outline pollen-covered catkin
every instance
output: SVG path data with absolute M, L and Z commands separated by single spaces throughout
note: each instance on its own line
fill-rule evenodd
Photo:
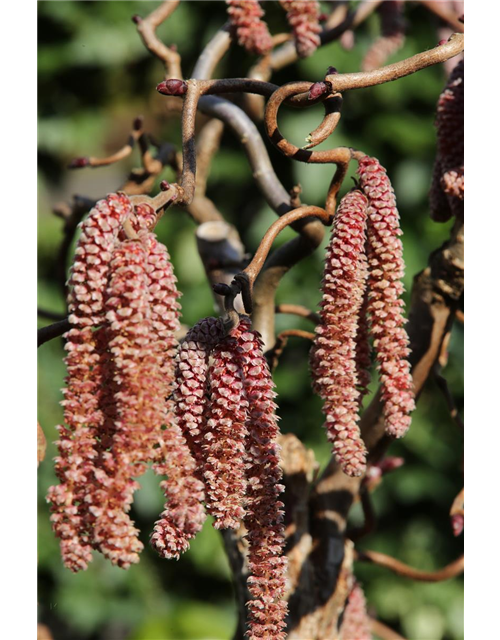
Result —
M 103 387 L 103 351 L 98 332 L 92 329 L 104 321 L 104 296 L 109 270 L 109 262 L 123 220 L 132 213 L 132 206 L 126 194 L 112 194 L 99 201 L 81 225 L 81 232 L 75 252 L 75 257 L 68 284 L 69 323 L 73 326 L 65 335 L 67 355 L 65 359 L 67 370 L 66 385 L 63 403 L 65 424 L 58 427 L 59 439 L 57 443 L 59 454 L 56 459 L 55 468 L 60 484 L 49 488 L 47 499 L 51 504 L 53 530 L 60 539 L 63 562 L 73 571 L 85 569 L 91 560 L 91 517 L 87 508 L 86 498 L 88 487 L 93 481 L 96 469 L 95 465 L 100 446 L 99 434 L 105 420 L 99 402 Z
M 287 607 L 284 597 L 287 561 L 284 551 L 284 505 L 278 498 L 284 490 L 279 459 L 280 448 L 277 442 L 279 430 L 276 412 L 274 385 L 267 362 L 263 354 L 261 336 L 255 331 L 250 331 L 250 319 L 242 316 L 239 325 L 230 333 L 237 341 L 243 365 L 245 392 L 248 404 L 245 470 L 247 485 L 245 524 L 249 546 L 248 561 L 249 569 L 248 588 L 252 597 L 248 604 L 249 620 L 248 640 L 263 638 L 282 640 L 286 637 L 284 632 Z
M 280 0 L 280 3 L 287 13 L 287 20 L 292 29 L 296 50 L 299 57 L 304 58 L 313 54 L 321 43 L 320 37 L 321 27 L 319 22 L 320 12 L 320 8 L 319 3 L 315 0 Z
M 328 439 L 332 442 L 334 456 L 346 475 L 359 476 L 364 472 L 366 463 L 366 450 L 358 427 L 360 394 L 357 384 L 366 384 L 366 379 L 358 380 L 357 369 L 362 365 L 360 348 L 367 349 L 365 343 L 357 348 L 358 325 L 366 283 L 366 258 L 365 254 L 367 199 L 360 190 L 354 189 L 343 198 L 336 213 L 329 246 L 326 253 L 322 287 L 323 294 L 320 313 L 321 322 L 317 326 L 311 361 L 311 368 L 315 390 L 323 398 L 323 410 Z
M 227 10 L 231 25 L 235 28 L 239 44 L 244 47 L 250 53 L 259 55 L 263 55 L 269 52 L 272 47 L 272 39 L 267 26 L 261 19 L 265 13 L 257 0 L 225 0 L 228 6 Z
M 409 361 L 409 340 L 404 325 L 406 321 L 403 315 L 404 304 L 402 296 L 404 290 L 402 280 L 404 274 L 403 247 L 399 237 L 402 233 L 393 189 L 385 170 L 375 158 L 364 156 L 359 162 L 360 185 L 368 201 L 368 286 L 369 290 L 368 313 L 370 320 L 376 358 L 382 387 L 381 398 L 383 404 L 386 431 L 391 435 L 398 438 L 403 436 L 409 428 L 411 420 L 410 415 L 414 408 L 414 393 Z

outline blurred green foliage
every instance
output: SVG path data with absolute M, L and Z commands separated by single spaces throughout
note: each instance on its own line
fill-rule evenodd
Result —
M 73 156 L 106 154 L 122 146 L 134 117 L 143 113 L 147 129 L 159 139 L 180 144 L 179 116 L 165 113 L 163 99 L 153 89 L 162 78 L 162 66 L 144 50 L 130 16 L 145 15 L 159 4 L 155 2 L 101 2 L 43 1 L 39 5 L 39 307 L 64 313 L 64 300 L 54 275 L 55 258 L 62 235 L 62 222 L 50 212 L 54 203 L 78 193 L 96 198 L 115 190 L 138 159 L 136 155 L 116 166 L 70 173 L 64 168 Z M 51 464 L 56 449 L 52 443 L 39 470 L 39 619 L 50 627 L 56 640 L 225 640 L 231 638 L 236 618 L 228 565 L 219 534 L 208 524 L 179 563 L 159 560 L 148 547 L 148 535 L 163 505 L 157 479 L 150 472 L 140 479 L 142 489 L 138 492 L 132 514 L 140 529 L 145 547 L 140 564 L 126 572 L 112 567 L 98 554 L 87 571 L 74 576 L 62 566 L 44 498 L 49 485 L 56 481 Z M 345 96 L 341 123 L 334 136 L 319 148 L 346 143 L 378 157 L 391 176 L 399 202 L 403 228 L 408 291 L 414 275 L 425 266 L 429 253 L 446 239 L 450 225 L 433 223 L 428 216 L 427 197 L 435 151 L 434 110 L 445 79 L 444 68 L 433 68 L 383 86 L 353 92 Z M 361 542 L 361 546 L 382 551 L 424 570 L 445 566 L 461 552 L 463 540 L 452 537 L 447 510 L 461 486 L 462 441 L 432 380 L 423 391 L 408 437 L 392 446 L 391 454 L 405 457 L 405 466 L 388 477 L 373 495 L 378 518 L 377 530 Z M 370 608 L 377 616 L 412 640 L 458 640 L 463 637 L 462 579 L 436 584 L 413 583 L 377 567 L 357 564 L 356 572 L 365 589 Z M 247 161 L 236 140 L 226 133 L 210 176 L 208 194 L 229 220 L 237 225 L 250 252 L 276 215 L 265 205 L 252 180 Z M 321 425 L 320 402 L 310 392 L 307 361 L 308 345 L 292 338 L 276 372 L 282 430 L 300 436 L 324 465 L 330 454 Z M 193 224 L 181 210 L 172 208 L 158 226 L 158 235 L 169 247 L 183 296 L 183 322 L 189 325 L 214 312 L 212 300 L 196 250 Z M 225 21 L 224 2 L 183 2 L 158 33 L 167 44 L 175 43 L 183 57 L 183 72 L 188 76 L 202 47 Z M 273 80 L 279 84 L 298 79 L 320 80 L 329 64 L 343 72 L 358 70 L 364 52 L 377 34 L 378 20 L 374 15 L 356 33 L 356 47 L 348 53 L 337 42 L 327 45 L 313 56 L 278 72 Z M 60 402 L 64 376 L 62 340 L 54 340 L 39 349 L 39 419 L 51 444 L 56 438 L 55 425 L 62 421 Z M 300 181 L 304 203 L 322 205 L 333 168 L 292 163 L 269 148 L 277 173 L 287 188 Z M 277 300 L 315 308 L 318 303 L 323 251 L 319 250 L 284 277 Z M 399 59 L 436 45 L 436 22 L 418 3 L 407 3 L 408 35 Z M 284 134 L 298 144 L 319 123 L 320 107 L 301 112 L 283 110 L 280 122 Z M 457 325 L 451 338 L 449 363 L 445 372 L 460 409 L 462 405 L 462 329 Z M 254 60 L 234 45 L 215 73 L 219 78 L 244 76 Z M 264 3 L 273 33 L 283 30 L 285 19 L 277 3 Z M 278 316 L 277 328 L 309 328 L 307 321 Z M 353 524 L 362 520 L 358 504 L 352 511 Z M 288 230 L 276 241 L 278 245 L 294 234 Z M 173 179 L 168 170 L 162 178 Z

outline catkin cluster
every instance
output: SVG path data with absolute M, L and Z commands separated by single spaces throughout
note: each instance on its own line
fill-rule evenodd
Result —
M 136 480 L 152 461 L 169 478 L 167 482 L 184 486 L 190 479 L 191 454 L 174 421 L 168 401 L 173 381 L 173 354 L 176 348 L 175 334 L 179 329 L 179 295 L 167 250 L 148 229 L 157 217 L 151 206 L 144 204 L 134 207 L 126 195 L 118 192 L 99 202 L 82 224 L 69 283 L 69 321 L 72 327 L 65 336 L 67 376 L 63 402 L 65 423 L 59 427 L 58 455 L 55 468 L 60 484 L 49 488 L 48 500 L 51 504 L 53 529 L 60 539 L 63 562 L 73 571 L 85 569 L 92 558 L 91 550 L 99 550 L 115 564 L 125 568 L 138 561 L 142 545 L 129 514 L 134 492 L 139 487 Z M 123 230 L 125 221 L 131 225 L 133 238 L 129 239 Z M 172 469 L 183 471 L 173 476 Z
M 237 529 L 243 524 L 247 532 L 249 573 L 248 586 L 252 599 L 249 603 L 249 638 L 285 638 L 283 631 L 287 605 L 283 600 L 285 581 L 286 559 L 282 554 L 284 543 L 283 504 L 278 498 L 284 487 L 280 484 L 282 473 L 279 465 L 278 428 L 272 378 L 262 351 L 262 344 L 258 333 L 250 330 L 250 319 L 242 316 L 238 325 L 226 335 L 221 319 L 208 318 L 201 321 L 189 331 L 177 354 L 173 397 L 176 420 L 189 446 L 196 464 L 195 476 L 203 485 L 203 495 L 182 489 L 182 501 L 185 510 L 188 502 L 204 501 L 207 510 L 214 518 L 214 527 L 218 529 Z M 170 528 L 175 513 L 169 507 L 156 524 L 152 539 L 153 546 L 165 557 L 177 557 L 185 543 L 171 535 Z
M 316 336 L 311 355 L 311 367 L 314 389 L 322 397 L 326 429 L 336 460 L 347 475 L 360 476 L 366 471 L 366 449 L 359 430 L 359 406 L 370 379 L 370 336 L 372 340 L 380 378 L 386 431 L 394 437 L 402 437 L 408 429 L 414 404 L 413 388 L 408 359 L 409 351 L 402 302 L 404 266 L 398 213 L 393 190 L 385 170 L 376 159 L 365 156 L 359 162 L 359 186 L 348 193 L 341 201 L 335 216 L 330 243 L 327 250 L 322 284 L 321 321 L 316 330 Z
M 230 24 L 234 28 L 238 42 L 242 46 L 251 54 L 265 55 L 273 48 L 273 40 L 269 32 L 267 25 L 262 19 L 264 12 L 258 0 L 226 0 Z M 319 23 L 320 13 L 319 3 L 315 0 L 280 0 L 280 4 L 287 13 L 286 17 L 293 35 L 297 55 L 302 58 L 312 55 L 320 44 L 320 36 L 321 28 Z

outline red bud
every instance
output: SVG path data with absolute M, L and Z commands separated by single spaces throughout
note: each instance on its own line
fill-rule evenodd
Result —
M 157 84 L 156 90 L 160 93 L 164 95 L 168 95 L 179 96 L 184 95 L 187 91 L 187 83 L 181 80 L 177 79 L 170 79 Z

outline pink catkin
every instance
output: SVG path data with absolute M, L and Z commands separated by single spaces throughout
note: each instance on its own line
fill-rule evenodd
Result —
M 330 243 L 326 255 L 322 286 L 323 292 L 320 315 L 321 321 L 317 328 L 311 366 L 315 391 L 322 397 L 328 438 L 333 443 L 333 452 L 338 463 L 346 474 L 352 476 L 361 476 L 366 467 L 366 450 L 359 431 L 358 414 L 360 395 L 357 385 L 366 383 L 366 379 L 358 380 L 357 370 L 361 363 L 360 347 L 357 351 L 358 320 L 363 301 L 366 273 L 365 243 L 367 206 L 367 198 L 358 190 L 353 190 L 342 199 L 335 216 Z
M 267 26 L 260 18 L 265 14 L 257 0 L 226 0 L 228 7 L 228 13 L 231 25 L 235 28 L 239 44 L 244 47 L 250 53 L 259 55 L 263 55 L 269 52 L 272 47 L 272 39 Z
M 372 640 L 372 636 L 370 628 L 370 621 L 367 613 L 365 596 L 363 590 L 360 585 L 356 583 L 353 588 L 350 594 L 343 614 L 343 618 L 340 630 L 340 640 Z
M 321 43 L 320 37 L 321 27 L 319 22 L 319 18 L 321 13 L 319 3 L 315 0 L 280 0 L 280 3 L 287 13 L 287 20 L 292 29 L 297 53 L 300 58 L 304 58 L 313 54 Z
M 200 321 L 189 331 L 180 347 L 175 363 L 174 406 L 177 421 L 196 461 L 201 470 L 204 457 L 202 443 L 205 432 L 208 390 L 208 361 L 212 348 L 223 336 L 223 327 L 220 319 L 212 318 L 205 318 Z
M 371 323 L 371 332 L 374 338 L 374 348 L 380 374 L 386 431 L 391 435 L 398 438 L 403 436 L 408 429 L 411 421 L 410 414 L 414 407 L 413 383 L 410 372 L 408 338 L 404 325 L 406 321 L 403 316 L 404 303 L 401 297 L 404 291 L 401 279 L 404 274 L 404 263 L 402 255 L 402 244 L 399 237 L 402 233 L 393 190 L 385 170 L 375 158 L 364 156 L 359 162 L 360 185 L 368 200 L 368 258 L 369 268 L 368 285 L 370 292 L 368 306 L 368 312 Z
M 278 497 L 284 490 L 281 480 L 282 472 L 279 466 L 279 446 L 277 442 L 279 431 L 276 413 L 274 386 L 267 362 L 263 356 L 262 342 L 258 333 L 250 330 L 250 320 L 243 316 L 238 327 L 230 333 L 237 342 L 243 366 L 245 391 L 248 407 L 245 471 L 247 483 L 246 514 L 244 519 L 249 547 L 248 560 L 249 568 L 248 589 L 253 599 L 248 603 L 249 621 L 249 640 L 260 638 L 283 640 L 287 607 L 284 597 L 287 560 L 283 553 L 284 545 L 284 506 Z
M 102 452 L 102 466 L 96 474 L 97 485 L 95 491 L 87 496 L 89 506 L 96 518 L 93 530 L 94 545 L 113 563 L 125 568 L 138 561 L 142 545 L 138 538 L 138 532 L 127 514 L 139 484 L 132 479 L 144 473 L 147 464 L 154 456 L 154 451 L 165 416 L 165 404 L 162 394 L 161 362 L 157 342 L 152 331 L 146 270 L 146 250 L 142 240 L 126 240 L 119 244 L 113 254 L 110 266 L 111 274 L 106 294 L 106 310 L 108 347 L 112 359 L 116 421 L 109 451 Z
M 204 475 L 206 490 L 206 501 L 208 512 L 215 517 L 214 527 L 220 529 L 230 528 L 237 529 L 244 514 L 243 504 L 245 493 L 244 460 L 246 428 L 245 421 L 248 407 L 243 388 L 243 377 L 236 339 L 229 336 L 217 344 L 212 351 L 209 371 L 210 387 L 210 405 L 203 442 L 204 460 Z
M 358 318 L 358 325 L 356 337 L 356 353 L 355 357 L 357 381 L 360 394 L 359 402 L 361 404 L 363 397 L 369 393 L 369 387 L 371 380 L 371 348 L 369 340 L 370 332 L 370 328 L 368 316 L 368 290 L 365 289 L 363 299 Z M 365 259 L 366 271 L 364 278 L 366 282 L 368 270 L 367 267 L 367 262 Z
M 109 261 L 122 221 L 133 211 L 129 199 L 123 194 L 112 194 L 100 201 L 81 225 L 82 230 L 75 252 L 75 259 L 69 281 L 70 292 L 68 298 L 70 315 L 69 320 L 73 327 L 66 335 L 66 346 L 67 386 L 64 392 L 64 416 L 66 425 L 59 426 L 59 455 L 56 459 L 55 470 L 61 484 L 49 488 L 47 499 L 52 503 L 52 522 L 55 533 L 61 540 L 61 550 L 63 561 L 67 567 L 74 571 L 85 569 L 92 558 L 88 515 L 85 502 L 86 488 L 93 476 L 99 443 L 96 438 L 104 420 L 99 405 L 99 396 L 102 388 L 103 374 L 101 363 L 102 355 L 98 342 L 98 333 L 91 329 L 103 322 L 103 298 L 109 270 Z
M 430 197 L 431 217 L 438 221 L 445 221 L 453 215 L 463 217 L 464 183 L 464 61 L 460 60 L 452 72 L 446 87 L 440 96 L 437 108 L 436 123 L 438 143 L 437 148 L 437 158 L 434 169 Z M 448 206 L 444 207 L 443 198 L 447 200 Z
M 361 67 L 363 71 L 370 71 L 378 68 L 384 65 L 387 59 L 401 49 L 404 44 L 405 40 L 404 2 L 399 0 L 385 0 L 380 6 L 378 10 L 380 15 L 381 23 L 381 36 L 375 41 L 366 54 L 363 60 Z
M 206 518 L 202 503 L 204 498 L 202 441 L 205 431 L 207 395 L 207 375 L 209 354 L 214 345 L 222 336 L 222 325 L 220 319 L 208 318 L 197 323 L 188 333 L 178 352 L 175 362 L 174 379 L 172 389 L 172 411 L 174 419 L 163 433 L 163 463 L 155 466 L 156 473 L 168 476 L 162 485 L 167 501 L 164 511 L 156 523 L 151 539 L 151 544 L 163 557 L 176 558 L 189 548 L 189 542 L 201 529 Z

